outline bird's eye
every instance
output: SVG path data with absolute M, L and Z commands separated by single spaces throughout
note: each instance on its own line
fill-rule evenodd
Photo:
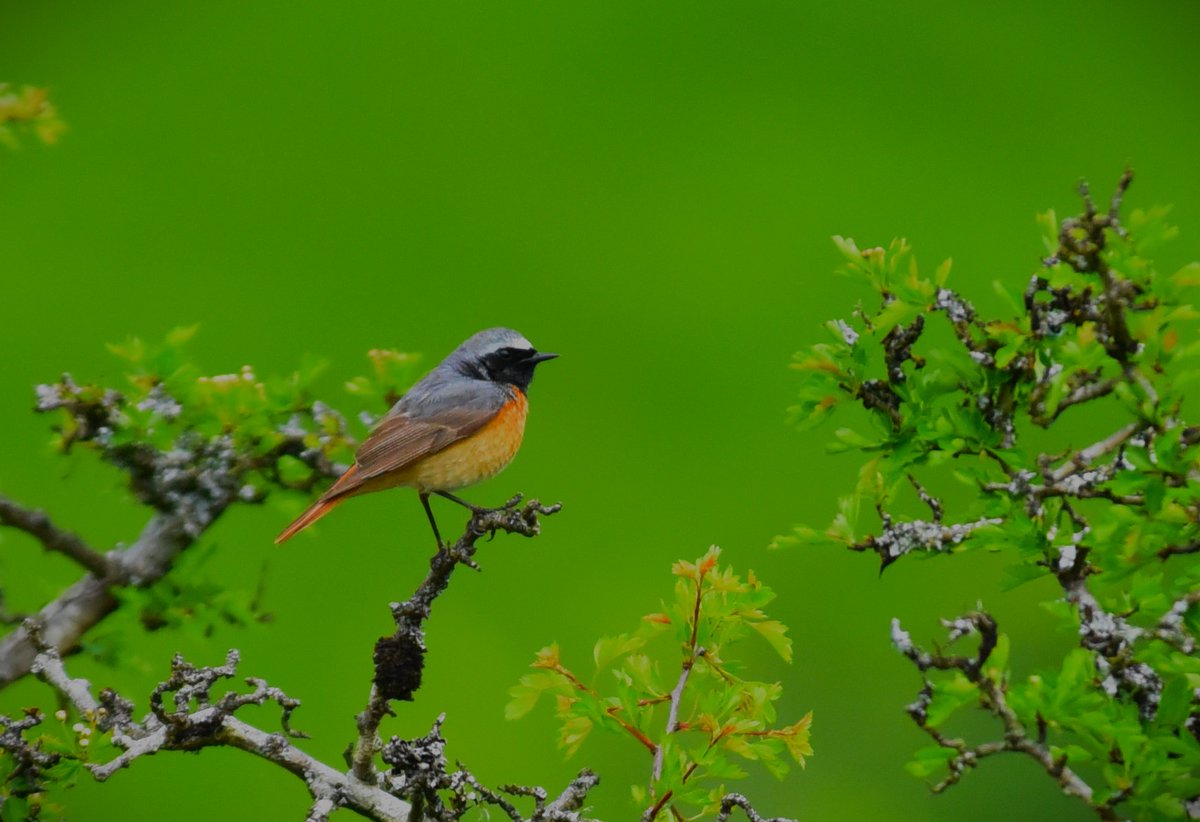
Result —
M 496 353 L 499 358 L 504 361 L 511 361 L 515 355 L 515 350 L 509 347 L 500 348 Z

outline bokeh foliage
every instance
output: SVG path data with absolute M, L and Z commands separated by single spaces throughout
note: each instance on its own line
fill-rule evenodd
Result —
M 0 82 L 0 145 L 15 149 L 21 145 L 20 138 L 24 133 L 30 133 L 47 145 L 55 143 L 66 129 L 64 121 L 60 118 L 45 89 L 29 86 L 14 89 L 10 83 Z

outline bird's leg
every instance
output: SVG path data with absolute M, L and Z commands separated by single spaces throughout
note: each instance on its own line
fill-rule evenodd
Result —
M 419 495 L 436 538 L 439 552 L 445 550 L 454 561 L 464 564 L 478 571 L 480 567 L 471 559 L 474 550 L 472 546 L 460 547 L 458 543 L 447 546 L 443 545 L 437 525 L 429 503 L 429 493 L 422 491 Z M 482 509 L 439 491 L 435 493 L 449 498 L 471 509 L 473 515 L 471 523 L 475 523 L 474 517 L 487 509 Z
M 498 508 L 491 509 L 475 505 L 445 491 L 434 491 L 439 495 L 460 505 L 466 508 L 476 515 L 491 511 L 513 509 L 523 500 L 523 494 L 517 494 Z
M 486 513 L 489 513 L 489 509 L 474 505 L 446 491 L 435 491 L 435 493 L 466 508 L 471 512 L 472 516 L 467 526 L 475 533 L 481 536 L 487 532 L 480 529 L 477 523 L 480 516 Z M 490 537 L 494 539 L 495 533 L 493 530 Z
M 435 493 L 470 510 L 474 514 L 479 514 L 489 510 L 475 505 L 460 498 L 446 491 L 435 491 Z
M 437 547 L 439 551 L 444 547 L 440 536 L 439 530 L 429 503 L 429 494 L 425 492 L 420 492 L 419 496 L 426 513 L 437 543 Z

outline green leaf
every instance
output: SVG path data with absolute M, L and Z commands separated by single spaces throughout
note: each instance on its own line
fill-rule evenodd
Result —
M 1096 758 L 1090 751 L 1078 745 L 1073 744 L 1069 744 L 1063 747 L 1053 746 L 1050 748 L 1053 759 L 1056 761 L 1065 755 L 1069 764 L 1073 766 L 1092 761 Z
M 0 822 L 25 822 L 30 818 L 37 818 L 30 816 L 30 806 L 28 801 L 24 796 L 10 795 L 0 795 L 3 799 L 3 803 L 0 807 Z
M 767 620 L 765 621 L 752 621 L 747 624 L 766 639 L 783 660 L 790 663 L 792 659 L 792 640 L 786 636 L 787 627 L 777 620 Z
M 594 726 L 592 719 L 584 716 L 572 716 L 563 721 L 559 737 L 559 745 L 565 749 L 565 754 L 569 757 L 576 753 L 591 731 Z
M 839 235 L 834 235 L 831 239 L 840 252 L 850 261 L 854 263 L 861 263 L 862 255 L 852 238 L 845 238 Z
M 831 546 L 840 544 L 840 541 L 826 533 L 806 526 L 797 526 L 791 535 L 785 535 L 777 536 L 768 547 L 775 549 L 797 546 L 805 547 Z
M 510 700 L 505 707 L 505 718 L 509 720 L 517 719 L 524 716 L 532 710 L 543 694 L 559 685 L 560 681 L 559 677 L 555 674 L 547 672 L 536 672 L 522 676 L 519 683 L 509 690 Z
M 1042 242 L 1047 255 L 1052 255 L 1057 253 L 1059 241 L 1059 225 L 1055 211 L 1051 209 L 1036 216 L 1036 220 L 1042 231 Z
M 859 433 L 849 428 L 841 428 L 834 431 L 833 436 L 837 442 L 828 443 L 826 447 L 829 453 L 837 453 L 854 449 L 864 449 L 876 447 L 879 443 L 868 439 Z
M 926 710 L 926 724 L 932 727 L 938 727 L 957 710 L 963 706 L 978 701 L 979 693 L 975 685 L 957 670 L 953 678 L 934 682 L 933 698 Z
M 944 286 L 949 277 L 950 272 L 952 265 L 952 258 L 947 258 L 937 268 L 934 275 L 934 281 L 937 286 Z
M 949 761 L 957 754 L 954 749 L 937 746 L 929 746 L 917 750 L 912 760 L 905 765 L 905 769 L 912 775 L 918 778 L 925 778 L 948 766 Z
M 911 303 L 899 299 L 895 299 L 883 308 L 874 318 L 873 323 L 880 329 L 886 332 L 897 326 L 906 326 L 925 310 L 925 306 Z
M 596 669 L 600 670 L 616 659 L 642 647 L 645 643 L 645 638 L 637 635 L 621 634 L 615 637 L 600 638 L 594 646 L 593 653 Z
M 1094 654 L 1087 649 L 1077 648 L 1068 652 L 1063 663 L 1059 678 L 1058 686 L 1060 691 L 1069 690 L 1076 690 L 1090 685 L 1095 676 Z
M 167 345 L 173 347 L 179 347 L 185 344 L 191 340 L 199 330 L 200 324 L 194 324 L 189 326 L 181 326 L 173 328 L 166 336 L 165 340 Z
M 1034 580 L 1042 578 L 1048 573 L 1045 568 L 1030 564 L 1021 563 L 1016 565 L 1010 565 L 1002 571 L 1001 590 L 1007 592 Z

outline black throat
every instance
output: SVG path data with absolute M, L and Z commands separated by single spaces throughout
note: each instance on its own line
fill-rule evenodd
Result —
M 503 348 L 485 355 L 479 360 L 483 372 L 490 381 L 513 386 L 526 394 L 533 378 L 535 368 L 540 361 L 535 350 L 526 349 Z

